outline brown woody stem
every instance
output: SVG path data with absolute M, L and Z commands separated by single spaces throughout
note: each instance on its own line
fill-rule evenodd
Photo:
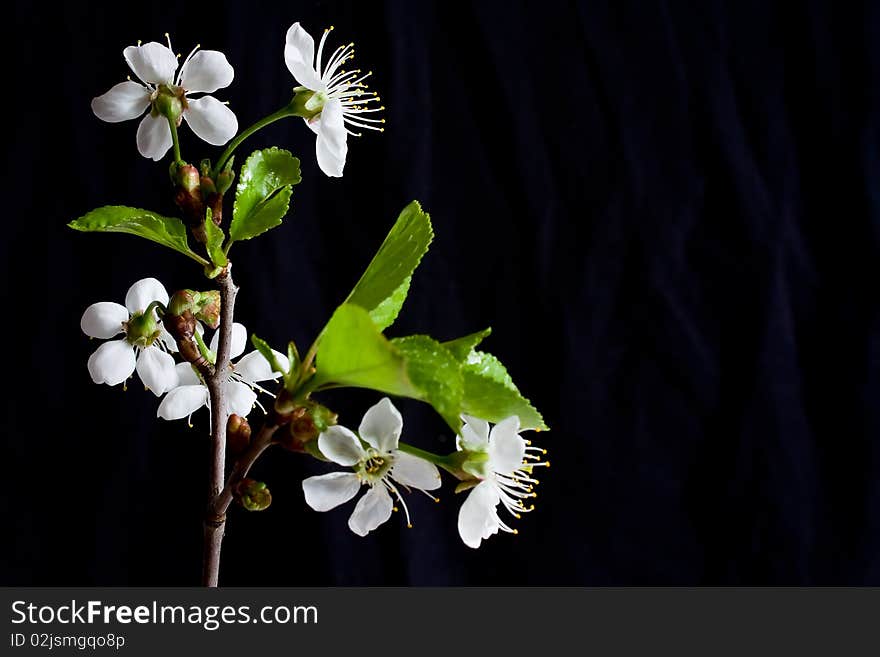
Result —
M 228 415 L 227 401 L 223 386 L 229 370 L 234 307 L 237 290 L 232 278 L 231 265 L 215 279 L 220 287 L 221 301 L 219 335 L 219 342 L 214 370 L 206 379 L 209 394 L 211 414 L 211 456 L 208 507 L 204 523 L 204 540 L 202 585 L 215 588 L 218 584 L 221 548 L 226 519 L 225 513 L 227 504 L 220 513 L 216 513 L 216 502 L 224 488 L 225 482 L 225 465 L 226 431 Z

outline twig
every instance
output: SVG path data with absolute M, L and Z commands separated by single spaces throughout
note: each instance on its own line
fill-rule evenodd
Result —
M 216 501 L 223 491 L 225 480 L 225 464 L 226 430 L 228 415 L 227 402 L 223 384 L 228 376 L 230 357 L 235 298 L 238 291 L 233 281 L 230 264 L 216 279 L 220 287 L 221 299 L 221 317 L 219 329 L 219 342 L 214 371 L 206 380 L 209 393 L 211 413 L 211 456 L 208 507 L 204 523 L 204 540 L 202 585 L 215 588 L 218 584 L 221 549 L 225 525 L 225 510 L 219 514 L 214 512 Z

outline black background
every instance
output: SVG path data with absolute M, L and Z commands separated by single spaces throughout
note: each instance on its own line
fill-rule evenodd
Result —
M 238 153 L 276 144 L 301 156 L 304 174 L 283 227 L 234 249 L 240 321 L 278 346 L 292 337 L 304 348 L 350 289 L 402 207 L 415 197 L 431 214 L 437 236 L 391 335 L 427 332 L 445 340 L 491 325 L 495 332 L 483 346 L 500 357 L 554 430 L 539 436 L 554 463 L 540 484 L 537 512 L 518 522 L 519 536 L 494 536 L 477 552 L 463 546 L 455 529 L 460 498 L 446 485 L 439 506 L 420 496 L 410 498 L 416 527 L 408 531 L 398 516 L 364 539 L 345 527 L 352 505 L 320 515 L 303 504 L 300 481 L 330 468 L 278 449 L 266 455 L 255 471 L 273 489 L 274 505 L 264 513 L 231 513 L 220 582 L 227 585 L 434 584 L 880 584 L 880 378 L 880 307 L 877 300 L 879 7 L 876 3 L 670 2 L 250 2 L 16 4 L 4 90 L 6 160 L 3 259 L 6 268 L 3 369 L 5 382 L 2 584 L 198 584 L 202 514 L 207 475 L 206 411 L 199 412 L 195 429 L 154 419 L 157 400 L 133 379 L 128 391 L 91 384 L 85 362 L 96 345 L 79 333 L 79 315 L 94 300 L 122 300 L 131 282 L 154 274 L 170 289 L 203 286 L 200 271 L 184 258 L 129 236 L 76 234 L 64 224 L 96 206 L 121 203 L 173 214 L 165 167 L 140 158 L 135 148 L 136 121 L 108 126 L 91 115 L 89 101 L 129 74 L 120 51 L 138 40 L 161 40 L 167 30 L 184 55 L 195 42 L 226 53 L 237 74 L 231 87 L 214 95 L 231 103 L 242 127 L 287 103 L 294 83 L 283 62 L 284 31 L 297 19 L 313 34 L 333 23 L 333 42 L 356 41 L 358 65 L 372 70 L 387 109 L 387 132 L 352 140 L 344 179 L 328 179 L 316 168 L 313 136 L 299 120 L 287 120 L 253 137 Z M 418 402 L 400 401 L 409 441 L 442 452 L 453 448 L 440 420 Z M 338 392 L 325 398 L 352 427 L 376 395 Z M 183 154 L 190 160 L 217 153 L 184 129 Z

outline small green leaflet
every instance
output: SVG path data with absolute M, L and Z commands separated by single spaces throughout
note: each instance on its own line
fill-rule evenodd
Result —
M 127 233 L 147 239 L 172 249 L 189 257 L 204 266 L 211 265 L 208 261 L 191 250 L 188 245 L 186 227 L 180 219 L 160 215 L 146 210 L 124 206 L 105 206 L 94 210 L 68 224 L 70 228 L 83 232 Z
M 463 389 L 461 367 L 452 354 L 438 342 L 426 336 L 413 336 L 389 341 L 381 333 L 366 310 L 355 304 L 343 304 L 337 310 L 324 330 L 317 354 L 315 378 L 308 384 L 311 389 L 325 387 L 363 387 L 381 392 L 425 401 L 433 406 L 455 432 L 460 428 L 460 408 Z
M 420 394 L 417 398 L 430 404 L 457 434 L 461 427 L 461 408 L 464 389 L 461 365 L 449 350 L 432 338 L 422 335 L 393 339 L 391 342 L 405 358 L 408 377 Z
M 233 217 L 229 230 L 229 247 L 234 241 L 250 239 L 280 225 L 283 217 L 287 213 L 293 186 L 301 181 L 299 160 L 291 155 L 288 151 L 273 147 L 253 152 L 240 171 L 233 211 Z
M 433 237 L 433 229 L 429 218 L 416 200 L 405 207 L 364 273 L 344 303 L 355 304 L 367 310 L 378 328 L 382 331 L 394 322 L 407 295 L 412 274 L 427 251 Z
M 221 227 L 217 226 L 212 219 L 212 212 L 210 208 L 206 209 L 205 227 L 207 238 L 206 249 L 214 265 L 218 267 L 224 267 L 229 263 L 222 247 L 225 235 Z
M 317 353 L 316 362 L 317 371 L 310 387 L 318 388 L 324 385 L 362 387 L 392 394 L 411 396 L 416 392 L 409 381 L 403 356 L 379 331 L 365 309 L 353 304 L 343 304 L 337 309 L 324 329 Z
M 541 415 L 528 400 L 518 390 L 507 371 L 497 358 L 488 353 L 472 351 L 462 366 L 464 389 L 461 412 L 496 423 L 512 415 L 518 415 L 522 429 L 548 429 Z
M 464 362 L 476 346 L 491 334 L 492 329 L 490 327 L 481 331 L 464 336 L 455 340 L 444 342 L 443 346 L 447 348 L 456 358 L 460 362 Z

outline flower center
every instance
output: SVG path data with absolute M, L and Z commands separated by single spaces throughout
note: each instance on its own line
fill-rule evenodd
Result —
M 356 469 L 358 477 L 363 481 L 370 483 L 374 483 L 380 481 L 386 475 L 393 465 L 393 458 L 389 455 L 378 451 L 374 449 L 369 449 L 366 456 L 359 462 Z
M 150 314 L 136 313 L 132 315 L 128 321 L 123 323 L 126 339 L 132 345 L 143 348 L 150 346 L 159 337 L 161 332 L 151 310 Z

